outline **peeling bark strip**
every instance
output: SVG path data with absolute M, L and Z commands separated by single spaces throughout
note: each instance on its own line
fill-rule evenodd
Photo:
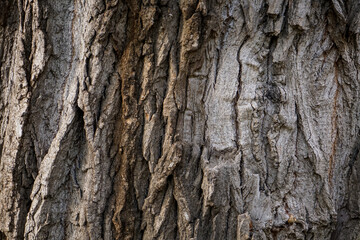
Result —
M 0 6 L 0 239 L 335 239 L 354 239 L 360 237 L 360 134 L 360 76 L 360 2 L 356 0 L 239 0 L 108 0 L 104 1 L 62 0 L 2 0 Z

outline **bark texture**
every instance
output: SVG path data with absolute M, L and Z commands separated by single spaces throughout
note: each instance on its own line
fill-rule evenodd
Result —
M 0 239 L 268 239 L 360 239 L 360 234 L 360 58 L 360 2 L 355 0 L 71 0 L 1 0 L 0 5 L 0 217 Z

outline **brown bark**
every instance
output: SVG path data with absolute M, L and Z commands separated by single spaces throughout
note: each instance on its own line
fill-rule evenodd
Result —
M 25 0 L 11 1 L 5 0 L 0 3 L 0 85 L 0 239 L 356 239 L 360 237 L 359 166 L 360 128 L 359 90 L 360 48 L 360 3 L 355 0 L 256 0 L 141 0 L 84 1 L 78 0 Z

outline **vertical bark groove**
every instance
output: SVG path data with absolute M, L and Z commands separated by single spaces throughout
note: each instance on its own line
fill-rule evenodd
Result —
M 0 239 L 355 239 L 360 236 L 359 167 L 359 115 L 360 3 L 354 0 L 298 0 L 240 0 L 124 0 L 88 1 L 76 0 L 54 1 L 27 0 L 5 1 L 0 4 Z

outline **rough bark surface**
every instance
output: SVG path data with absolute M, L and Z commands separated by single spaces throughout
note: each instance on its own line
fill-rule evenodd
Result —
M 310 239 L 360 239 L 360 74 L 360 2 L 356 0 L 50 0 L 1 0 L 0 8 L 0 239 Z

